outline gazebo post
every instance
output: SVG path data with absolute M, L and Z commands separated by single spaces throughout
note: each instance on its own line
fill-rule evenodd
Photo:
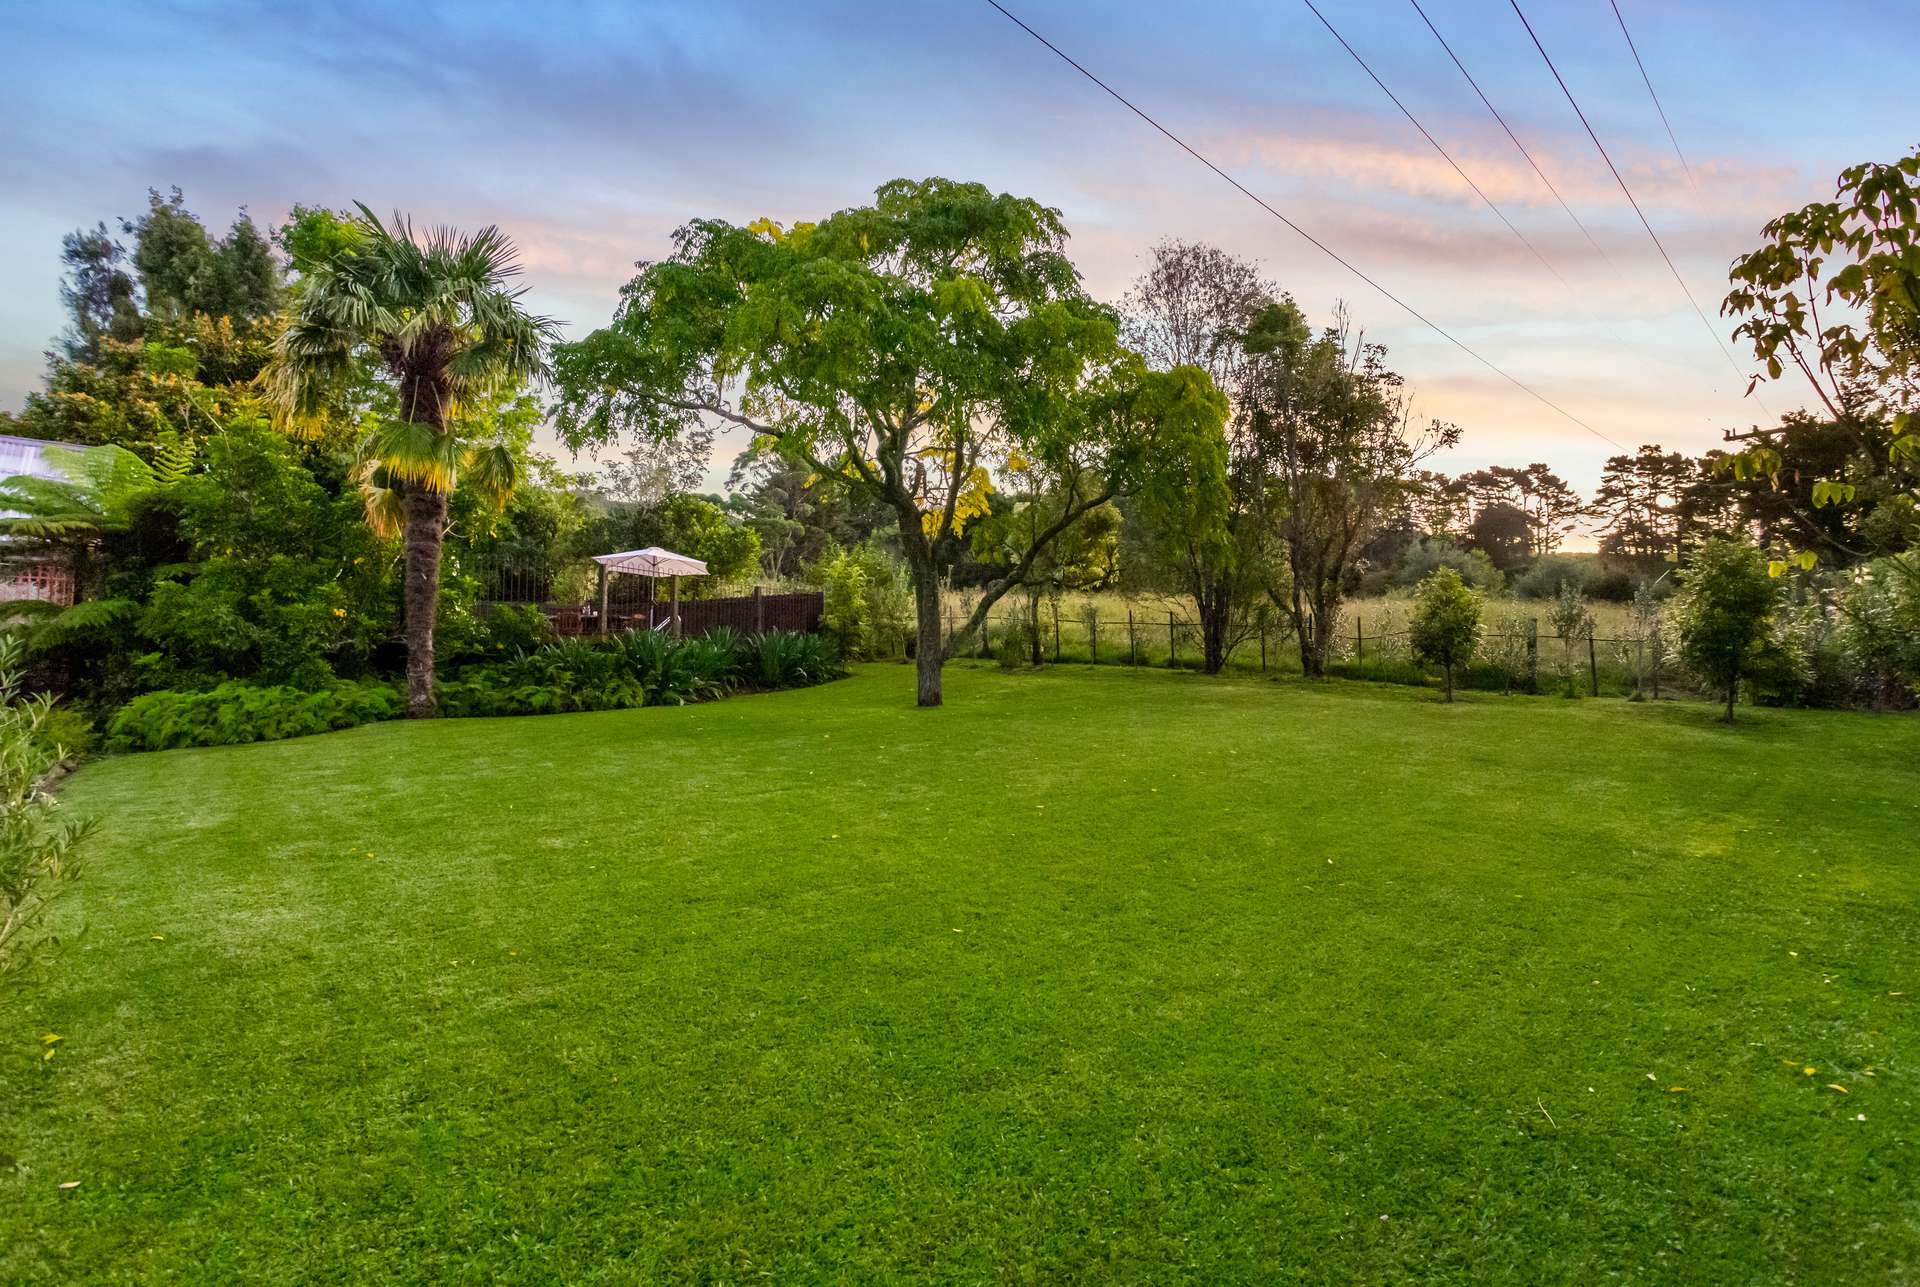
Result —
M 605 565 L 598 565 L 598 605 L 599 609 L 598 632 L 604 637 L 609 631 L 609 573 Z
M 681 637 L 681 625 L 679 611 L 679 577 L 676 573 L 670 580 L 670 602 L 672 633 L 676 639 Z

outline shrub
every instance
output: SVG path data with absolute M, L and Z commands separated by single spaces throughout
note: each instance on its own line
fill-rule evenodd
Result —
M 1455 568 L 1443 565 L 1419 585 L 1409 634 L 1415 657 L 1441 666 L 1445 677 L 1445 700 L 1452 701 L 1455 669 L 1471 661 L 1480 633 L 1481 604 L 1476 594 L 1468 588 Z
M 1579 643 L 1591 636 L 1595 628 L 1595 620 L 1580 589 L 1570 582 L 1563 582 L 1548 613 L 1548 619 L 1559 639 L 1560 647 L 1557 669 L 1564 682 L 1568 697 L 1578 696 L 1573 677 L 1576 668 L 1575 650 Z
M 37 733 L 42 748 L 54 754 L 56 759 L 77 760 L 86 758 L 95 749 L 97 738 L 92 722 L 80 712 L 70 707 L 54 706 L 48 712 Z
M 1920 692 L 1920 555 L 1912 554 L 1877 560 L 1854 571 L 1839 598 L 1834 643 L 1850 670 L 1859 698 L 1877 709 L 1910 707 Z
M 0 637 L 0 984 L 15 975 L 58 940 L 39 931 L 53 903 L 71 889 L 81 872 L 80 846 L 95 824 L 65 818 L 60 802 L 40 785 L 65 750 L 53 740 L 56 711 L 50 696 L 23 697 L 20 689 L 24 646 L 17 636 Z
M 709 633 L 700 637 L 680 643 L 676 651 L 681 664 L 680 671 L 687 679 L 689 700 L 723 696 L 734 689 L 739 660 L 739 650 L 736 638 Z
M 1682 575 L 1683 592 L 1677 617 L 1682 657 L 1703 681 L 1725 692 L 1727 721 L 1732 722 L 1738 683 L 1749 675 L 1771 637 L 1779 596 L 1779 583 L 1771 576 L 1763 553 L 1749 542 L 1731 538 L 1710 538 L 1693 549 Z
M 745 644 L 743 678 L 760 687 L 772 689 L 813 685 L 838 677 L 845 672 L 831 641 L 824 636 L 773 631 L 750 637 Z
M 618 660 L 613 652 L 601 652 L 606 661 L 580 665 L 581 657 L 546 657 L 530 655 L 502 665 L 469 667 L 436 685 L 436 695 L 442 715 L 452 717 L 515 716 L 636 708 L 645 704 L 646 696 L 641 684 L 612 663 Z
M 854 553 L 864 575 L 867 625 L 866 656 L 891 657 L 902 655 L 914 623 L 914 602 L 910 579 L 904 562 L 870 541 Z
M 231 681 L 210 690 L 195 692 L 161 690 L 133 699 L 114 716 L 108 728 L 107 746 L 114 751 L 146 751 L 267 741 L 341 729 L 400 715 L 403 706 L 397 689 L 388 684 L 339 682 L 311 692 L 285 686 L 261 686 Z
M 865 545 L 835 552 L 821 564 L 819 572 L 824 596 L 822 626 L 833 637 L 843 656 L 871 658 L 901 656 L 914 625 L 911 583 L 904 562 L 871 540 Z
M 870 611 L 866 593 L 867 579 L 865 570 L 853 554 L 841 550 L 822 567 L 823 608 L 822 627 L 835 641 L 843 656 L 863 656 L 868 643 Z
M 1396 589 L 1423 584 L 1440 568 L 1451 568 L 1466 586 L 1496 594 L 1505 587 L 1506 577 L 1483 551 L 1462 549 L 1441 538 L 1426 537 L 1409 546 L 1401 555 L 1389 579 Z
M 1555 554 L 1541 556 L 1526 571 L 1513 578 L 1511 589 L 1515 597 L 1536 600 L 1555 599 L 1560 593 L 1562 585 L 1571 584 L 1584 594 L 1599 568 L 1595 558 Z

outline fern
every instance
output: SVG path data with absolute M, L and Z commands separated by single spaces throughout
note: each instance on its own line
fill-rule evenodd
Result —
M 152 476 L 155 484 L 162 487 L 169 487 L 178 484 L 190 475 L 196 458 L 195 443 L 189 438 L 179 437 L 160 443 L 152 469 Z

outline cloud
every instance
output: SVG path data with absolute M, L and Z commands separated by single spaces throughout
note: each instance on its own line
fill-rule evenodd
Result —
M 1255 166 L 1271 175 L 1338 181 L 1347 190 L 1396 194 L 1463 207 L 1481 204 L 1460 174 L 1400 116 L 1325 108 L 1311 111 L 1284 126 L 1231 126 L 1209 133 L 1205 146 L 1235 166 Z M 1757 163 L 1733 157 L 1710 157 L 1694 162 L 1694 184 L 1671 155 L 1623 155 L 1615 149 L 1615 161 L 1642 208 L 1677 212 L 1692 217 L 1722 218 L 1741 212 L 1773 212 L 1793 196 L 1798 175 L 1792 167 Z M 1558 209 L 1554 196 L 1495 123 L 1466 125 L 1453 121 L 1427 121 L 1428 126 L 1481 191 L 1497 205 Z M 1609 170 L 1584 135 L 1560 135 L 1529 144 L 1529 150 L 1558 191 L 1583 219 L 1631 215 Z

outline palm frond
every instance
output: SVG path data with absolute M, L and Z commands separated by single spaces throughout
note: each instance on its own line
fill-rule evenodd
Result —
M 465 456 L 466 485 L 473 488 L 497 510 L 503 510 L 519 480 L 519 467 L 511 450 L 505 443 L 489 443 L 469 449 Z
M 514 244 L 494 225 L 468 235 L 443 226 L 421 233 L 398 211 L 388 223 L 357 202 L 359 239 L 353 247 L 311 270 L 277 346 L 265 383 L 279 423 L 293 430 L 336 398 L 357 361 L 370 351 L 384 356 L 391 371 L 450 393 L 455 403 L 547 375 L 546 350 L 560 332 L 555 320 L 526 312 L 514 280 L 520 269 Z M 458 414 L 457 405 L 439 409 L 448 418 Z
M 362 445 L 362 456 L 377 463 L 389 478 L 407 486 L 417 486 L 433 491 L 450 492 L 456 484 L 459 459 L 459 445 L 453 434 L 416 421 L 392 420 L 382 422 L 370 432 Z
M 356 467 L 355 476 L 361 495 L 366 523 L 375 535 L 382 539 L 391 539 L 403 532 L 406 524 L 405 497 L 399 489 L 389 486 L 380 462 L 366 458 Z

